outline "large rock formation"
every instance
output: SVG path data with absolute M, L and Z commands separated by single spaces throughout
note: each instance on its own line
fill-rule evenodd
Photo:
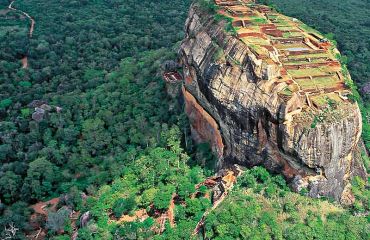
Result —
M 349 92 L 343 84 L 346 77 L 341 72 L 338 62 L 329 55 L 322 60 L 308 57 L 297 60 L 298 65 L 288 64 L 292 56 L 327 53 L 333 51 L 325 40 L 315 41 L 311 35 L 319 38 L 317 34 L 304 35 L 301 39 L 310 49 L 285 48 L 284 43 L 291 44 L 273 25 L 270 21 L 258 26 L 262 33 L 250 33 L 254 23 L 248 18 L 247 12 L 254 17 L 264 16 L 268 20 L 268 14 L 281 17 L 262 6 L 241 4 L 236 1 L 231 1 L 226 8 L 223 4 L 219 13 L 234 17 L 233 26 L 241 26 L 236 33 L 226 32 L 227 21 L 215 20 L 215 15 L 195 4 L 192 5 L 186 24 L 186 38 L 182 43 L 180 51 L 185 77 L 183 91 L 186 104 L 186 111 L 190 120 L 194 138 L 198 141 L 209 141 L 219 157 L 219 167 L 235 163 L 247 166 L 263 165 L 272 171 L 284 174 L 296 191 L 306 187 L 312 197 L 329 196 L 339 200 L 348 199 L 348 191 L 351 178 L 355 175 L 365 175 L 358 147 L 361 134 L 361 117 L 358 105 L 347 98 Z M 308 64 L 315 64 L 316 68 L 330 67 L 330 79 L 336 79 L 332 86 L 320 85 L 325 79 L 321 76 L 296 77 L 295 70 L 315 68 Z M 249 43 L 250 37 L 260 36 L 270 44 L 260 44 L 264 48 Z M 292 22 L 299 21 L 292 18 Z

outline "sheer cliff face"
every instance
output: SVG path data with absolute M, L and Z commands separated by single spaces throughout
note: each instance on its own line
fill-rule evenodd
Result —
M 339 106 L 323 110 L 312 110 L 306 95 L 292 93 L 288 99 L 278 94 L 287 84 L 280 81 L 283 67 L 278 62 L 259 58 L 254 51 L 239 39 L 226 32 L 224 22 L 216 22 L 213 17 L 193 5 L 186 23 L 186 37 L 181 46 L 180 52 L 184 70 L 185 81 L 183 89 L 187 113 L 191 123 L 193 136 L 198 141 L 209 141 L 219 157 L 219 167 L 234 163 L 248 166 L 263 165 L 274 172 L 283 173 L 297 191 L 306 187 L 312 197 L 329 196 L 347 203 L 349 183 L 354 174 L 364 176 L 364 170 L 361 162 L 358 148 L 361 132 L 361 117 L 357 104 L 345 100 Z

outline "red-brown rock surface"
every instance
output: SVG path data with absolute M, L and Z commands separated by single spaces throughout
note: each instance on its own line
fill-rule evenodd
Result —
M 196 141 L 201 142 L 207 141 L 211 143 L 212 149 L 217 153 L 218 157 L 223 157 L 223 152 L 224 146 L 222 141 L 222 137 L 217 123 L 204 109 L 190 93 L 183 87 L 183 94 L 185 101 L 185 110 L 190 119 L 191 123 L 192 136 Z

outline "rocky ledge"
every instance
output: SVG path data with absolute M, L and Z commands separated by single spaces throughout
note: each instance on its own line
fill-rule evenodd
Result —
M 361 160 L 360 139 L 362 129 L 360 112 L 357 103 L 350 100 L 350 92 L 344 83 L 351 77 L 343 69 L 336 59 L 338 53 L 334 46 L 319 33 L 309 28 L 298 20 L 277 13 L 265 6 L 256 4 L 251 1 L 227 1 L 217 0 L 217 10 L 212 6 L 196 3 L 192 5 L 186 24 L 186 37 L 182 43 L 180 51 L 181 59 L 184 69 L 184 82 L 183 91 L 188 115 L 191 123 L 193 137 L 198 141 L 208 141 L 219 158 L 218 166 L 221 168 L 235 163 L 246 166 L 264 165 L 269 170 L 284 175 L 296 191 L 305 189 L 311 197 L 328 196 L 349 205 L 352 201 L 350 186 L 351 179 L 356 175 L 365 178 L 366 174 Z

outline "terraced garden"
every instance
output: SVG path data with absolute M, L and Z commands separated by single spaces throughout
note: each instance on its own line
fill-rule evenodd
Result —
M 268 63 L 272 63 L 281 66 L 282 78 L 276 81 L 280 82 L 285 82 L 288 87 L 284 88 L 279 94 L 285 96 L 284 99 L 288 100 L 295 94 L 312 99 L 316 99 L 316 102 L 322 102 L 317 100 L 315 96 L 319 96 L 327 94 L 333 94 L 338 97 L 331 98 L 338 103 L 348 101 L 345 96 L 350 93 L 343 80 L 347 77 L 342 72 L 341 65 L 334 54 L 338 54 L 335 50 L 335 46 L 321 34 L 315 30 L 307 26 L 297 19 L 281 15 L 269 7 L 261 5 L 256 5 L 253 1 L 245 0 L 234 1 L 222 0 L 217 0 L 216 3 L 219 7 L 219 13 L 232 20 L 236 32 L 241 40 L 256 54 L 258 58 L 262 59 Z M 314 106 L 320 107 L 320 103 Z M 279 58 L 279 62 L 274 61 Z

